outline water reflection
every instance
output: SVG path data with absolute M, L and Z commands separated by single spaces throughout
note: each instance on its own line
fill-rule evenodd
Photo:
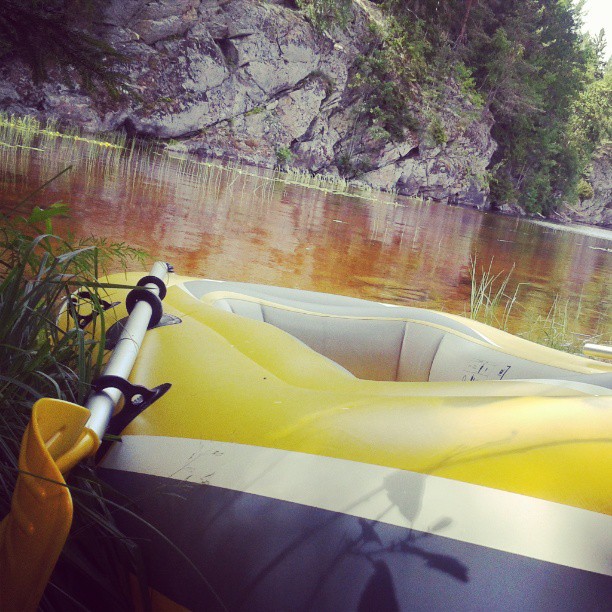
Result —
M 559 295 L 578 334 L 600 333 L 612 341 L 612 285 L 609 281 L 612 255 L 612 232 L 597 229 L 592 235 L 560 231 L 554 226 L 435 204 L 417 203 L 383 194 L 376 202 L 290 185 L 256 176 L 260 171 L 244 168 L 231 172 L 208 166 L 194 174 L 195 162 L 134 154 L 128 160 L 115 161 L 103 171 L 93 165 L 86 172 L 74 171 L 63 176 L 33 199 L 43 205 L 60 199 L 71 204 L 72 218 L 60 224 L 60 231 L 71 231 L 80 236 L 94 234 L 146 248 L 153 257 L 171 261 L 180 273 L 222 279 L 262 283 L 322 291 L 465 313 L 469 305 L 471 257 L 476 257 L 486 268 L 492 260 L 492 273 L 507 273 L 514 267 L 509 293 L 518 289 L 517 303 L 510 316 L 509 329 L 514 331 L 527 329 L 538 315 L 545 316 Z M 45 181 L 74 158 L 74 146 L 53 156 L 35 152 L 12 166 L 0 166 L 4 205 L 14 203 L 29 189 Z

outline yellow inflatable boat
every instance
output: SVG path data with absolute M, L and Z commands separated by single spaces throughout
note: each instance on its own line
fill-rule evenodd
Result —
M 110 420 L 109 429 L 122 439 L 100 453 L 100 474 L 133 502 L 165 538 L 126 517 L 122 527 L 142 543 L 157 602 L 172 602 L 193 610 L 397 610 L 604 609 L 612 598 L 612 365 L 545 348 L 458 316 L 312 292 L 175 276 L 162 283 L 149 275 L 138 290 L 112 292 L 106 314 L 110 346 L 130 342 L 136 352 L 128 383 L 111 368 L 96 386 L 99 396 L 125 395 L 125 407 Z M 142 304 L 152 316 L 149 331 L 131 341 L 128 314 Z M 119 275 L 109 280 L 135 285 L 140 277 Z M 87 427 L 98 433 L 107 427 L 91 421 Z

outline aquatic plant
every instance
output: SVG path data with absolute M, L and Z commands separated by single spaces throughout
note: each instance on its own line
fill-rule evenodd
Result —
M 102 306 L 106 288 L 97 281 L 108 264 L 131 265 L 133 261 L 141 262 L 143 253 L 125 245 L 98 240 L 86 240 L 70 243 L 53 235 L 52 219 L 68 210 L 65 205 L 58 203 L 44 209 L 35 207 L 24 214 L 1 215 L 0 248 L 0 396 L 0 517 L 7 515 L 18 470 L 17 466 L 20 444 L 34 402 L 41 397 L 56 398 L 82 404 L 90 390 L 90 382 L 99 373 L 104 357 L 104 316 Z M 75 605 L 89 607 L 97 600 L 117 610 L 129 607 L 130 595 L 128 571 L 142 576 L 142 567 L 136 546 L 124 537 L 116 526 L 104 486 L 89 466 L 83 465 L 72 470 L 68 483 L 75 506 L 72 532 L 41 604 L 41 609 L 62 609 Z M 79 289 L 88 293 L 95 331 L 87 332 L 76 325 L 70 329 L 61 329 L 56 322 L 59 307 L 63 302 L 75 318 L 77 314 L 70 295 Z
M 572 353 L 581 353 L 585 342 L 600 343 L 609 343 L 612 338 L 607 339 L 601 334 L 586 336 L 578 334 L 573 330 L 582 313 L 582 299 L 575 300 L 565 299 L 557 294 L 554 298 L 548 312 L 537 315 L 529 328 L 519 334 L 532 341 L 560 350 Z
M 74 127 L 60 126 L 57 121 L 50 119 L 43 123 L 33 117 L 21 117 L 0 112 L 0 178 L 15 184 L 13 191 L 20 193 L 19 184 L 25 189 L 34 181 L 45 182 L 69 165 L 75 169 L 55 182 L 56 189 L 71 190 L 84 181 L 91 186 L 122 184 L 129 194 L 137 193 L 139 197 L 159 198 L 160 191 L 166 191 L 169 197 L 175 197 L 179 191 L 192 196 L 192 201 L 214 201 L 239 189 L 242 203 L 246 203 L 250 193 L 252 207 L 268 201 L 276 189 L 289 185 L 373 201 L 387 201 L 389 196 L 364 184 L 357 186 L 336 175 L 311 172 L 289 167 L 272 171 L 245 165 L 242 161 L 229 161 L 222 163 L 218 160 L 198 158 L 182 150 L 174 143 L 169 146 L 153 141 L 127 140 L 125 133 L 109 133 L 89 135 Z
M 295 168 L 287 168 L 284 172 L 279 174 L 277 179 L 288 184 L 293 184 L 332 193 L 337 193 L 345 195 L 350 193 L 351 187 L 349 181 L 337 175 L 325 174 L 314 174 L 306 170 L 302 170 Z M 364 186 L 364 187 L 362 191 L 372 191 Z
M 124 132 L 111 132 L 86 136 L 81 130 L 73 126 L 68 126 L 61 129 L 56 119 L 50 118 L 43 124 L 37 118 L 30 116 L 21 116 L 0 111 L 0 140 L 9 141 L 13 144 L 28 145 L 37 135 L 52 139 L 58 138 L 81 142 L 102 148 L 120 149 L 125 147 L 127 136 Z
M 514 305 L 517 293 L 511 298 L 505 293 L 514 268 L 505 276 L 503 271 L 496 274 L 492 272 L 493 261 L 490 261 L 487 269 L 482 268 L 478 271 L 476 257 L 470 257 L 470 264 L 471 289 L 470 294 L 469 317 L 487 324 L 506 329 L 510 311 Z M 503 316 L 499 318 L 500 307 L 505 300 Z
M 473 319 L 513 333 L 530 341 L 570 353 L 581 353 L 585 342 L 609 344 L 612 340 L 610 334 L 594 332 L 589 335 L 579 334 L 575 331 L 583 314 L 581 296 L 576 300 L 562 297 L 558 294 L 554 296 L 552 303 L 547 311 L 526 317 L 527 321 L 520 329 L 510 329 L 510 316 L 514 310 L 523 308 L 520 298 L 521 291 L 528 288 L 528 283 L 518 283 L 511 294 L 508 289 L 514 267 L 507 273 L 503 270 L 497 273 L 492 272 L 493 259 L 486 268 L 477 266 L 476 256 L 470 258 L 470 300 L 468 316 Z

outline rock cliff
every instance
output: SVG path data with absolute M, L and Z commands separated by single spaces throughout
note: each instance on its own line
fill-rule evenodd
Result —
M 612 144 L 608 143 L 598 148 L 593 157 L 589 181 L 593 188 L 593 197 L 582 201 L 576 205 L 566 204 L 561 212 L 570 220 L 597 225 L 612 227 Z
M 364 0 L 353 3 L 352 20 L 346 29 L 323 34 L 307 21 L 290 0 L 114 0 L 100 3 L 103 16 L 97 32 L 130 59 L 125 68 L 132 94 L 114 102 L 103 92 L 91 93 L 53 81 L 35 87 L 26 68 L 16 63 L 0 67 L 0 109 L 54 118 L 95 131 L 124 128 L 133 135 L 181 140 L 189 150 L 208 156 L 229 158 L 269 167 L 284 162 L 315 172 L 337 173 L 385 189 L 483 208 L 487 206 L 486 168 L 496 147 L 489 133 L 493 122 L 491 113 L 472 104 L 452 81 L 444 84 L 444 106 L 434 114 L 442 138 L 432 137 L 430 103 L 415 94 L 410 104 L 418 127 L 404 130 L 404 139 L 398 142 L 378 135 L 363 110 L 363 100 L 351 85 L 357 56 L 368 51 L 368 26 L 376 17 L 375 7 Z

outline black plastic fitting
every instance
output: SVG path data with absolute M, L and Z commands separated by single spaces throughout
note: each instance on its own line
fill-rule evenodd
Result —
M 162 300 L 166 297 L 167 289 L 165 283 L 159 278 L 155 276 L 148 275 L 141 278 L 137 283 L 137 287 L 143 287 L 149 284 L 153 284 L 157 286 L 159 291 L 159 299 Z
M 128 313 L 131 313 L 133 309 L 139 301 L 146 301 L 151 306 L 152 312 L 147 328 L 149 329 L 156 326 L 163 316 L 163 306 L 160 298 L 156 295 L 147 289 L 142 287 L 137 287 L 129 292 L 126 298 L 126 306 Z

